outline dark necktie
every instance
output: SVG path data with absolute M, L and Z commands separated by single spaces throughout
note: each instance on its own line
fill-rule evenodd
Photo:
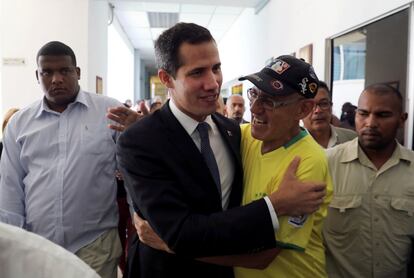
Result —
M 221 185 L 219 171 L 215 157 L 210 145 L 208 132 L 209 124 L 205 122 L 202 122 L 198 124 L 197 129 L 199 133 L 201 141 L 201 153 L 209 169 L 218 189 L 218 191 L 221 197 Z

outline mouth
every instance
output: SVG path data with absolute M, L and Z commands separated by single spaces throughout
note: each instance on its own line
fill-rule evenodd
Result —
M 267 121 L 258 119 L 255 117 L 254 116 L 252 123 L 254 126 L 263 126 L 267 124 Z
M 319 117 L 315 117 L 311 119 L 312 121 L 316 122 L 320 122 L 325 121 L 325 118 Z
M 209 102 L 216 102 L 218 98 L 219 94 L 214 94 L 212 95 L 208 95 L 200 97 L 201 100 Z
M 57 94 L 59 94 L 66 93 L 66 89 L 64 88 L 54 88 L 50 90 L 50 93 Z
M 369 131 L 364 131 L 366 132 L 362 132 L 361 135 L 366 138 L 371 139 L 377 138 L 381 136 L 381 134 L 377 132 Z

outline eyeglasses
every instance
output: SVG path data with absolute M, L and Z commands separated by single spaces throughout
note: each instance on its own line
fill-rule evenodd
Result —
M 321 111 L 322 110 L 326 111 L 327 110 L 331 107 L 332 103 L 331 101 L 326 100 L 322 100 L 322 101 L 315 103 L 314 109 L 316 109 L 316 107 L 319 107 Z
M 254 88 L 250 88 L 247 92 L 247 96 L 250 102 L 250 106 L 257 102 L 258 103 L 266 110 L 273 110 L 290 104 L 294 103 L 298 101 L 298 99 L 292 99 L 284 101 L 277 101 L 269 97 L 264 97 L 260 96 L 259 98 L 260 91 Z

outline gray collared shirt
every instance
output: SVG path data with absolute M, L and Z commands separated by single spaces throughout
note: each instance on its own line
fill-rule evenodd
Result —
M 116 168 L 115 149 L 118 133 L 108 128 L 109 120 L 105 119 L 107 108 L 122 105 L 117 101 L 110 98 L 80 91 L 75 101 L 61 113 L 50 110 L 44 100 L 40 100 L 16 113 L 6 128 L 3 140 L 4 147 L 0 163 L 0 221 L 19 226 L 44 237 L 71 251 L 75 252 L 97 238 L 108 229 L 117 227 L 118 217 L 116 201 L 116 182 L 114 177 Z

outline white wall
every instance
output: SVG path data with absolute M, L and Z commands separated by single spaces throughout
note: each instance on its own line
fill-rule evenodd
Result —
M 107 57 L 108 49 L 107 45 L 108 35 L 108 13 L 109 7 L 107 1 L 97 1 L 89 0 L 88 19 L 88 53 L 87 76 L 83 75 L 87 78 L 87 88 L 83 88 L 91 92 L 96 92 L 96 76 L 102 77 L 103 83 L 103 94 L 107 95 L 107 80 L 108 82 L 107 73 Z
M 106 28 L 106 21 L 102 16 L 98 16 L 95 12 L 89 13 L 90 8 L 101 10 L 105 9 L 106 1 L 88 0 L 13 0 L 11 1 L 2 1 L 2 8 L 0 16 L 1 36 L 1 58 L 22 58 L 26 61 L 24 65 L 3 65 L 1 72 L 1 89 L 2 101 L 0 109 L 0 116 L 10 107 L 22 107 L 26 106 L 43 95 L 36 81 L 35 75 L 36 65 L 35 57 L 39 48 L 49 41 L 58 40 L 67 44 L 73 49 L 82 72 L 80 83 L 83 89 L 95 92 L 95 75 L 105 75 L 106 63 L 101 57 L 106 57 L 106 29 L 101 27 L 103 23 Z M 89 24 L 93 21 L 93 25 L 89 29 Z M 89 22 L 90 14 L 94 17 Z
M 127 98 L 134 102 L 134 65 L 135 61 L 134 56 L 134 49 L 128 38 L 126 36 L 118 21 L 115 16 L 112 24 L 108 28 L 108 95 L 117 99 L 123 103 Z
M 316 72 L 320 79 L 324 79 L 325 45 L 325 39 L 345 31 L 413 1 L 405 0 L 367 0 L 363 1 L 357 0 L 292 0 L 290 1 L 270 1 L 258 14 L 254 14 L 254 9 L 246 9 L 240 16 L 230 30 L 219 43 L 219 49 L 223 66 L 224 82 L 233 79 L 241 75 L 260 70 L 268 58 L 291 53 L 308 44 L 313 43 L 313 64 Z

